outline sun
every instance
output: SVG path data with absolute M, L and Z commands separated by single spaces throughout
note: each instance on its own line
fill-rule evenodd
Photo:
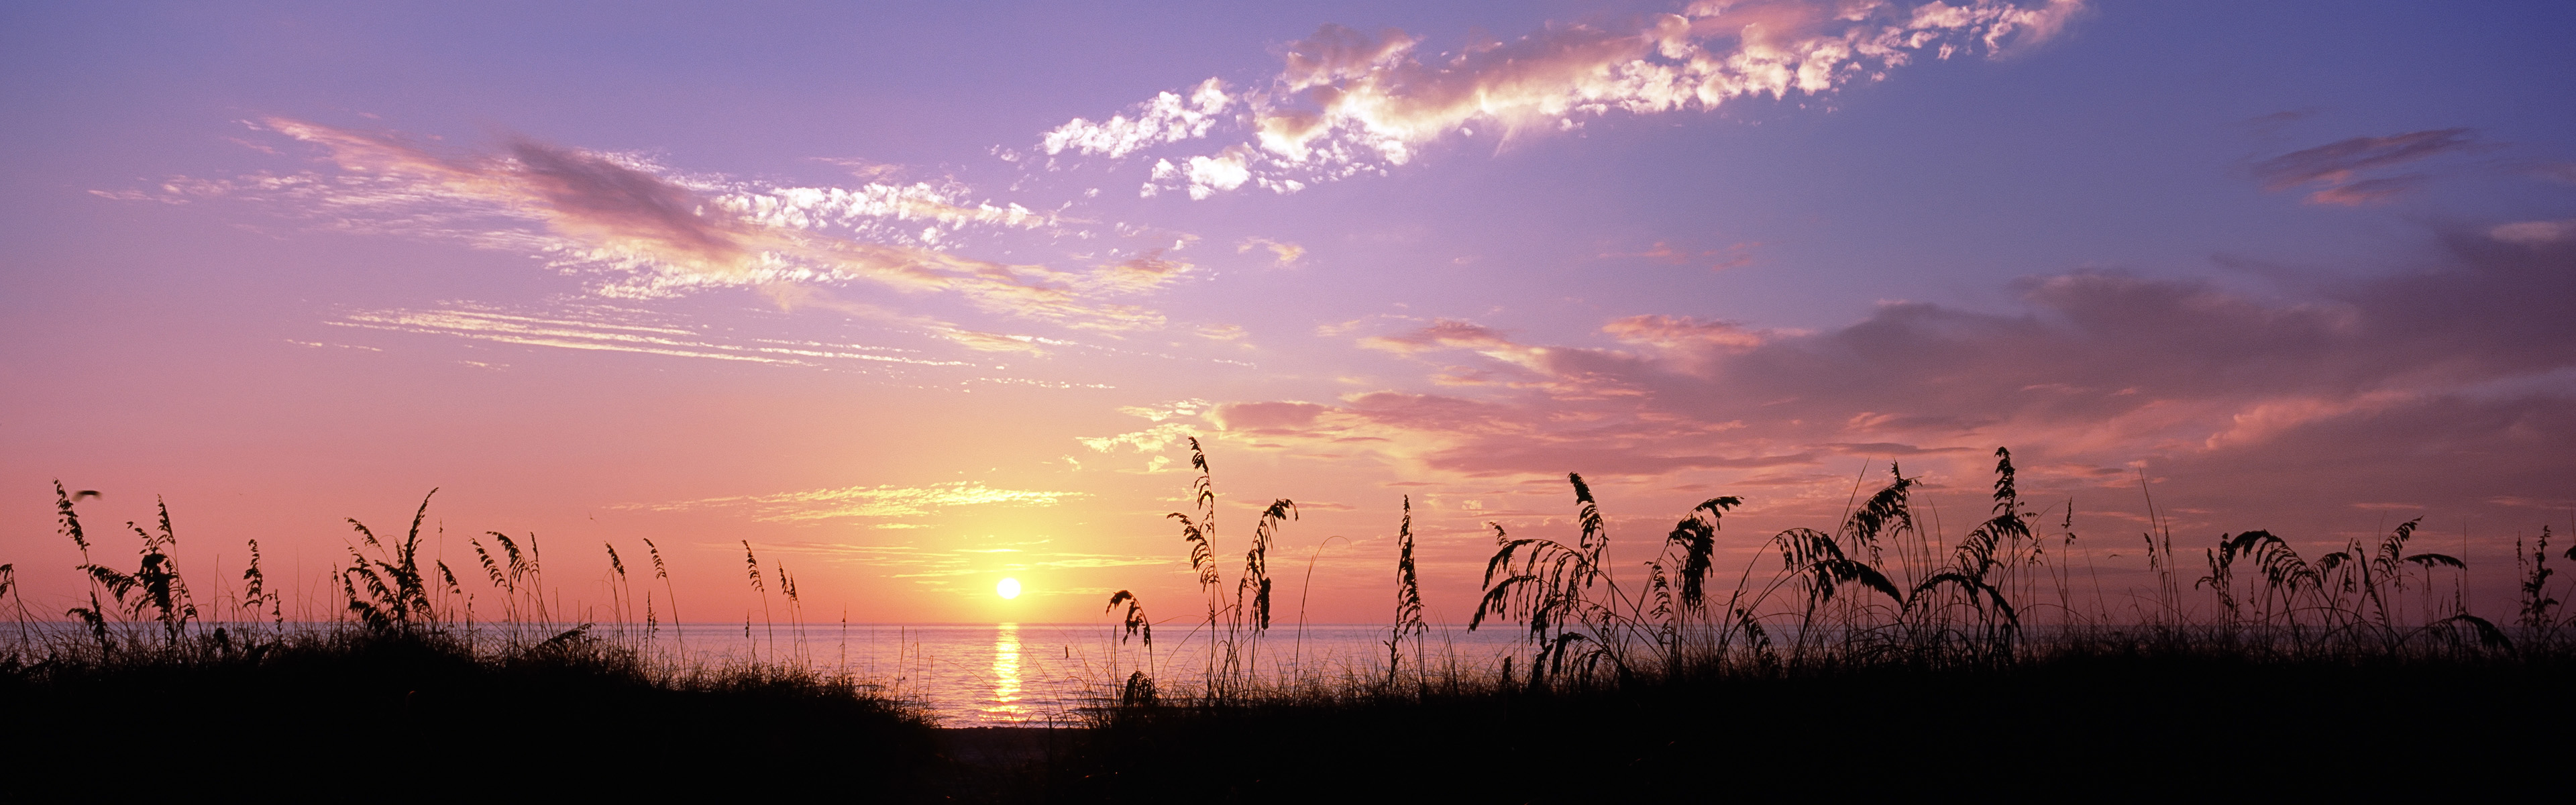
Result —
M 1015 599 L 1021 592 L 1021 584 L 1017 579 L 1006 577 L 999 581 L 995 589 L 997 594 L 1004 599 Z

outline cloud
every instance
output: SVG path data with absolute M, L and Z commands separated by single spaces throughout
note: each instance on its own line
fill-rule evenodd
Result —
M 2529 245 L 2537 245 L 2576 240 L 2576 219 L 2554 221 L 2536 221 L 2518 222 L 2499 225 L 2489 230 L 2489 236 L 2499 241 Z
M 978 482 L 954 482 L 920 487 L 879 486 L 813 490 L 765 495 L 723 497 L 655 504 L 625 504 L 615 508 L 661 512 L 700 509 L 746 510 L 755 521 L 801 522 L 850 517 L 873 518 L 920 517 L 946 509 L 977 506 L 1053 506 L 1065 499 L 1085 497 L 1088 493 L 995 489 Z
M 1166 249 L 1153 249 L 1133 258 L 1101 265 L 1084 280 L 1084 286 L 1106 293 L 1125 294 L 1145 293 L 1161 289 L 1195 268 L 1194 264 L 1166 257 Z
M 2550 162 L 2529 166 L 2528 173 L 2533 177 L 2566 184 L 2576 184 L 2576 163 L 2564 162 Z
M 935 369 L 989 370 L 1001 368 L 968 361 L 932 358 L 915 349 L 814 340 L 808 336 L 767 338 L 730 331 L 712 332 L 673 322 L 650 311 L 607 305 L 569 305 L 539 313 L 518 312 L 504 307 L 452 303 L 436 309 L 383 309 L 350 311 L 324 323 L 333 326 L 567 350 L 628 353 L 873 373 Z M 1029 353 L 1043 352 L 1042 345 L 1070 343 L 1022 335 L 1007 335 L 967 330 L 931 320 L 888 314 L 855 304 L 836 307 L 852 314 L 913 323 L 932 336 L 973 351 Z M 1061 388 L 1110 388 L 1099 384 L 1077 384 L 1018 377 L 978 376 L 966 381 Z M 833 305 L 827 299 L 810 304 Z
M 436 239 L 544 256 L 557 269 L 600 278 L 593 290 L 610 298 L 655 298 L 710 288 L 758 288 L 785 306 L 817 306 L 885 314 L 883 306 L 842 302 L 813 285 L 860 283 L 898 295 L 948 293 L 990 313 L 1098 331 L 1154 329 L 1166 324 L 1161 314 L 1137 306 L 1102 302 L 1099 295 L 1142 291 L 1130 266 L 1075 273 L 961 257 L 944 249 L 970 228 L 1039 229 L 1057 226 L 1056 216 L 1009 204 L 964 201 L 964 187 L 921 182 L 905 185 L 872 183 L 858 188 L 770 187 L 679 175 L 638 157 L 555 147 L 525 139 L 510 140 L 498 153 L 441 153 L 389 136 L 272 117 L 263 127 L 322 149 L 337 172 L 250 176 L 228 181 L 172 180 L 157 197 L 174 202 L 226 196 L 280 201 L 331 228 Z M 991 340 L 937 320 L 888 314 L 878 317 L 923 326 L 970 345 Z
M 1711 109 L 1743 97 L 1823 96 L 1855 81 L 1874 81 L 1921 56 L 1944 59 L 1963 53 L 1997 54 L 2010 44 L 2036 43 L 2054 35 L 2083 7 L 2080 0 L 1869 3 L 1810 0 L 1719 2 L 1710 0 L 1622 27 L 1558 24 L 1512 41 L 1479 41 L 1448 54 L 1425 57 L 1421 38 L 1393 28 L 1371 34 L 1331 23 L 1286 48 L 1282 69 L 1267 86 L 1229 96 L 1205 82 L 1188 103 L 1169 91 L 1104 125 L 1077 120 L 1040 137 L 1042 150 L 1123 156 L 1157 145 L 1225 134 L 1251 141 L 1255 149 L 1231 146 L 1219 156 L 1159 160 L 1145 193 L 1184 187 L 1197 199 L 1249 182 L 1279 192 L 1408 163 L 1430 144 L 1484 130 L 1505 140 L 1577 127 L 1593 116 Z M 1243 113 L 1219 118 L 1239 100 Z
M 1644 251 L 1629 253 L 1616 252 L 1600 254 L 1598 259 L 1639 258 L 1670 265 L 1682 265 L 1712 258 L 1709 262 L 1711 270 L 1723 270 L 1745 266 L 1754 262 L 1749 251 L 1760 243 L 1737 243 L 1723 250 L 1693 251 L 1677 248 L 1666 242 L 1658 241 Z
M 1490 326 L 1454 319 L 1361 339 L 1362 346 L 1426 362 L 1432 385 L 1467 370 L 1487 379 L 1436 393 L 1387 388 L 1320 402 L 1240 400 L 1211 406 L 1204 437 L 1256 440 L 1347 462 L 1366 455 L 1398 468 L 1400 477 L 1552 477 L 1571 470 L 1613 478 L 1769 478 L 1777 490 L 1832 512 L 1852 483 L 1846 468 L 1837 485 L 1828 456 L 1900 457 L 1911 471 L 1986 472 L 1994 446 L 2012 446 L 2029 482 L 2071 489 L 2135 483 L 2127 467 L 2146 461 L 2163 474 L 2198 473 L 2197 494 L 2247 502 L 2247 511 L 2277 511 L 2283 503 L 2255 499 L 2335 491 L 2329 509 L 2354 499 L 2410 499 L 2402 487 L 2434 458 L 2444 467 L 2474 456 L 2481 490 L 2443 478 L 2446 499 L 2475 502 L 2502 494 L 2537 498 L 2563 491 L 2563 456 L 2576 445 L 2576 245 L 2554 221 L 2443 234 L 2439 256 L 2396 273 L 2335 280 L 2285 300 L 2246 296 L 2204 281 L 2083 270 L 2018 282 L 2020 311 L 1981 312 L 1922 303 L 1887 303 L 1862 321 L 1818 332 L 1777 332 L 1675 315 L 1628 316 L 1604 323 L 1600 343 L 1528 343 Z
M 1012 352 L 1038 354 L 1045 352 L 1038 337 L 972 330 L 932 317 L 902 313 L 876 305 L 842 299 L 826 290 L 806 284 L 770 283 L 759 289 L 785 312 L 803 308 L 817 308 L 835 311 L 857 318 L 868 319 L 921 330 L 933 336 L 970 350 L 981 352 Z
M 1763 334 L 1748 330 L 1735 323 L 1718 321 L 1702 322 L 1692 318 L 1663 315 L 1638 315 L 1614 320 L 1603 326 L 1603 331 L 1624 342 L 1649 346 L 1674 354 L 1693 354 L 1713 350 L 1738 351 L 1760 346 L 1766 338 Z
M 2306 197 L 2307 203 L 2346 206 L 2360 206 L 2382 203 L 2420 187 L 2427 177 L 2422 174 L 2408 174 L 2399 176 L 2357 181 L 2317 190 Z
M 641 312 L 609 307 L 578 308 L 549 316 L 522 315 L 498 309 L 458 305 L 440 309 L 422 310 L 391 309 L 354 311 L 328 323 L 337 326 L 407 333 L 441 335 L 490 342 L 575 350 L 624 352 L 703 359 L 800 366 L 888 364 L 929 367 L 974 367 L 968 362 L 922 358 L 907 350 L 873 346 L 784 339 L 718 339 L 691 329 L 643 320 Z
M 1534 368 L 1543 363 L 1548 353 L 1547 348 L 1526 346 L 1516 343 L 1499 331 L 1469 322 L 1441 318 L 1429 326 L 1405 333 L 1364 338 L 1359 342 L 1362 347 L 1406 355 L 1410 355 L 1433 350 L 1464 349 L 1522 366 Z
M 1296 264 L 1307 251 L 1298 244 L 1285 242 L 1259 237 L 1248 237 L 1237 245 L 1237 253 L 1247 253 L 1257 248 L 1265 249 L 1273 255 L 1275 266 L 1286 267 Z
M 1150 145 L 1176 142 L 1204 137 L 1236 99 L 1226 93 L 1220 79 L 1210 78 L 1193 88 L 1186 97 L 1174 92 L 1164 92 L 1132 109 L 1136 116 L 1117 115 L 1097 124 L 1079 117 L 1041 136 L 1040 149 L 1052 156 L 1069 150 L 1079 154 L 1120 158 Z
M 1142 187 L 1140 195 L 1147 198 L 1156 195 L 1166 186 L 1158 182 L 1184 187 L 1192 200 L 1202 200 L 1211 197 L 1217 192 L 1236 189 L 1252 178 L 1248 166 L 1252 154 L 1247 148 L 1238 146 L 1229 148 L 1215 156 L 1190 156 L 1177 165 L 1168 160 L 1158 161 L 1151 173 L 1151 181 Z
M 2476 143 L 2475 132 L 2467 127 L 2413 132 L 2385 137 L 2358 137 L 2274 157 L 2255 164 L 2251 170 L 2266 190 L 2277 191 L 2312 182 L 2338 184 L 2350 180 L 2355 172 L 2400 164 L 2473 147 Z
M 2421 173 L 2373 179 L 2359 179 L 2358 174 L 2450 153 L 2474 152 L 2485 148 L 2471 128 L 2419 131 L 2383 137 L 2357 137 L 2266 159 L 2251 166 L 2251 172 L 2265 191 L 2276 192 L 2307 184 L 2325 184 L 2306 198 L 2309 203 L 2354 206 L 2381 202 L 2414 189 L 2426 178 Z
M 1208 415 L 1208 420 L 1221 429 L 1232 431 L 1250 431 L 1268 429 L 1300 429 L 1310 426 L 1319 415 L 1330 409 L 1326 406 L 1311 403 L 1291 402 L 1234 403 L 1216 407 Z
M 1157 453 L 1184 442 L 1198 430 L 1188 423 L 1172 422 L 1156 425 L 1144 430 L 1103 437 L 1077 437 L 1077 441 L 1095 452 L 1109 453 L 1121 446 L 1127 446 L 1140 453 Z
M 1017 543 L 1007 548 L 932 548 L 915 545 L 860 545 L 811 541 L 754 543 L 761 554 L 801 556 L 832 563 L 860 563 L 872 568 L 902 571 L 887 574 L 888 578 L 918 579 L 923 585 L 948 586 L 946 579 L 1036 568 L 1063 569 L 1170 565 L 1176 563 L 1171 557 L 1086 553 L 1053 550 L 1044 539 Z M 1025 591 L 1024 595 L 1063 595 L 1075 590 L 1057 589 Z M 926 528 L 920 525 L 885 523 L 871 528 Z M 737 543 L 702 543 L 703 547 L 733 550 Z M 972 592 L 988 596 L 990 588 L 977 585 Z
M 1876 442 L 1872 443 L 1828 443 L 1816 445 L 1821 448 L 1845 455 L 1884 456 L 1911 456 L 1965 452 L 1982 452 L 1972 448 L 1960 447 L 1924 448 L 1900 443 Z

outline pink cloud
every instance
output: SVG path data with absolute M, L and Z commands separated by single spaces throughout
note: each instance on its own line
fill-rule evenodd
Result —
M 1302 429 L 1313 424 L 1317 416 L 1329 410 L 1327 406 L 1298 402 L 1257 402 L 1253 403 L 1237 403 L 1218 406 L 1207 415 L 1208 419 L 1222 429 L 1230 431 L 1247 431 L 1269 429 Z
M 1525 343 L 1489 326 L 1456 320 L 1364 340 L 1370 347 L 1417 358 L 1467 361 L 1439 372 L 1481 371 L 1498 380 L 1441 395 L 1388 390 L 1351 395 L 1336 405 L 1295 404 L 1294 416 L 1265 419 L 1267 443 L 1365 450 L 1430 475 L 1547 477 L 1570 471 L 1645 478 L 1751 478 L 1832 477 L 1826 456 L 1903 457 L 1911 470 L 1947 467 L 1972 477 L 1995 445 L 2012 445 L 2035 483 L 2134 489 L 2133 462 L 2149 462 L 2162 478 L 2197 472 L 2213 496 L 2240 499 L 2262 489 L 2340 496 L 2344 478 L 2369 499 L 2404 499 L 2403 480 L 2423 472 L 2411 457 L 2488 455 L 2474 502 L 2500 494 L 2546 498 L 2556 465 L 2576 447 L 2576 242 L 2506 240 L 2455 232 L 2442 259 L 2416 271 L 2360 280 L 2294 302 L 2245 297 L 2203 282 L 2081 271 L 2020 282 L 2024 312 L 1990 314 L 1919 303 L 1890 304 L 1851 326 L 1813 333 L 1755 333 L 1735 324 L 1659 315 L 1620 317 L 1602 328 L 1617 346 Z M 1820 506 L 1839 500 L 1824 480 L 1802 489 Z M 2295 467 L 2306 476 L 2276 477 L 2240 467 Z M 2467 496 L 2466 484 L 2439 484 Z
M 943 238 L 967 227 L 1036 228 L 1053 226 L 1054 216 L 1011 205 L 958 202 L 965 190 L 922 183 L 841 188 L 770 187 L 678 176 L 641 159 L 512 139 L 496 153 L 432 149 L 395 134 L 358 131 L 274 117 L 259 126 L 320 148 L 336 171 L 249 176 L 227 181 L 173 179 L 157 198 L 174 203 L 222 196 L 268 201 L 336 229 L 457 241 L 479 247 L 529 253 L 557 268 L 600 278 L 594 292 L 616 298 L 662 297 L 715 288 L 754 288 L 785 308 L 818 307 L 915 327 L 977 351 L 1038 351 L 1032 337 L 977 331 L 880 303 L 845 301 L 830 286 L 858 283 L 909 294 L 951 294 L 988 313 L 1088 330 L 1154 330 L 1168 325 L 1159 311 L 1106 299 L 1156 291 L 1183 277 L 1193 266 L 1153 251 L 1079 271 L 968 258 L 943 248 Z M 113 198 L 155 198 L 152 194 L 100 193 Z
M 1719 271 L 1746 266 L 1755 262 L 1750 250 L 1761 243 L 1736 243 L 1722 250 L 1706 250 L 1694 251 L 1675 247 L 1668 242 L 1658 241 L 1643 251 L 1631 253 L 1612 252 L 1599 255 L 1599 259 L 1628 258 L 1639 258 L 1669 265 L 1682 265 L 1709 259 L 1710 270 Z
M 2532 176 L 2546 180 L 2568 184 L 2576 184 L 2576 162 L 2549 162 L 2530 166 L 2527 172 Z
M 2345 206 L 2359 206 L 2382 203 L 2420 187 L 2426 177 L 2421 173 L 2375 178 L 2359 178 L 2362 173 L 2452 153 L 2473 153 L 2487 148 L 2470 128 L 2419 131 L 2383 137 L 2356 137 L 2263 160 L 2250 168 L 2263 190 L 2276 192 L 2307 184 L 2326 185 L 2306 196 L 2306 203 Z
M 2356 137 L 2267 159 L 2252 166 L 2254 174 L 2266 190 L 2277 191 L 2312 182 L 2339 184 L 2349 181 L 2356 172 L 2406 163 L 2442 154 L 2474 149 L 2477 145 L 2475 131 L 2464 127 L 2438 130 L 2427 130 L 2383 137 Z
M 2386 202 L 2420 187 L 2426 178 L 2423 174 L 2409 174 L 2400 176 L 2356 181 L 2315 191 L 2306 197 L 2307 203 L 2343 206 L 2362 206 Z

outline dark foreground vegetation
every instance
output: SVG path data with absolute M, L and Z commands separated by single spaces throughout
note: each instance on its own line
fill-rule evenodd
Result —
M 1721 520 L 1740 500 L 1715 497 L 1686 514 L 1626 587 L 1603 559 L 1610 538 L 1588 486 L 1573 476 L 1576 533 L 1564 539 L 1496 534 L 1474 625 L 1522 632 L 1527 648 L 1496 667 L 1470 667 L 1426 650 L 1408 514 L 1401 522 L 1385 664 L 1332 676 L 1280 676 L 1260 663 L 1273 595 L 1265 554 L 1296 508 L 1284 498 L 1264 509 L 1232 583 L 1218 567 L 1215 491 L 1194 441 L 1194 512 L 1174 514 L 1205 600 L 1204 657 L 1156 654 L 1144 601 L 1124 590 L 1109 601 L 1145 661 L 1101 681 L 1099 701 L 1058 728 L 948 730 L 880 688 L 791 657 L 683 667 L 649 650 L 669 598 L 633 597 L 614 547 L 616 629 L 555 627 L 534 540 L 470 541 L 481 566 L 472 592 L 445 563 L 419 561 L 421 514 L 402 539 L 381 539 L 354 521 L 349 565 L 336 571 L 347 614 L 338 624 L 287 624 L 256 562 L 201 610 L 169 552 L 177 538 L 164 511 L 156 529 L 127 524 L 143 545 L 134 571 L 94 561 L 71 494 L 56 489 L 63 533 L 83 550 L 88 604 L 32 629 L 10 565 L 0 565 L 0 591 L 19 611 L 19 634 L 0 643 L 0 755 L 16 791 L 135 797 L 206 789 L 409 801 L 556 795 L 990 802 L 1633 801 L 1964 799 L 2145 799 L 2427 795 L 2443 797 L 2557 791 L 2576 749 L 2576 628 L 2559 602 L 2547 533 L 2518 551 L 2518 613 L 2501 625 L 2468 612 L 2463 562 L 2407 547 L 2416 523 L 2309 557 L 2265 530 L 2223 535 L 2188 562 L 2161 526 L 2144 535 L 2152 590 L 2088 590 L 2070 503 L 2051 533 L 2018 494 L 2009 455 L 1999 450 L 1991 516 L 1947 543 L 1915 520 L 1901 470 L 1830 529 L 1781 531 L 1732 579 L 1715 564 Z M 783 566 L 766 575 L 745 546 L 749 583 L 797 604 Z M 668 578 L 648 541 L 655 579 Z
M 645 632 L 556 624 L 533 535 L 522 542 L 494 532 L 471 541 L 493 595 L 471 596 L 447 564 L 419 557 L 427 500 L 404 536 L 383 540 L 354 519 L 349 564 L 335 571 L 345 617 L 334 623 L 290 623 L 252 543 L 249 568 L 199 597 L 173 557 L 178 538 L 165 505 L 154 525 L 125 524 L 142 546 L 131 568 L 92 557 L 93 537 L 78 515 L 75 495 L 56 486 L 60 531 L 82 551 L 89 594 L 60 621 L 33 620 L 17 590 L 14 565 L 0 565 L 0 592 L 17 611 L 16 634 L 0 635 L 0 758 L 12 790 L 132 799 L 217 793 L 382 800 L 522 799 L 550 795 L 748 798 L 761 793 L 823 793 L 898 800 L 926 799 L 945 786 L 928 715 L 852 677 L 791 660 L 684 667 L 648 651 L 655 615 L 647 612 Z M 657 549 L 650 552 L 656 577 L 667 578 Z
M 922 716 L 841 679 L 752 667 L 680 677 L 658 673 L 609 648 L 573 640 L 478 656 L 440 638 L 351 631 L 226 650 L 217 642 L 103 662 L 17 663 L 0 674 L 1 751 L 15 792 L 131 796 L 216 789 L 401 801 L 620 795 L 648 797 L 827 797 L 833 801 L 1156 802 L 1468 801 L 1515 802 L 1862 800 L 1901 797 L 2104 799 L 2422 793 L 2449 797 L 2526 786 L 2561 787 L 2576 709 L 2565 658 L 2324 662 L 2256 660 L 2232 652 L 2104 648 L 1985 669 L 1823 668 L 1774 675 L 1660 679 L 1594 689 L 1458 684 L 1244 695 L 1228 700 L 1107 705 L 1079 728 L 935 731 Z
M 477 651 L 442 633 L 345 629 L 245 640 L 215 632 L 164 645 L 116 645 L 107 653 L 72 651 L 0 661 L 0 758 L 15 792 L 85 793 L 119 799 L 232 792 L 401 801 L 619 794 L 740 796 L 744 791 L 853 791 L 895 800 L 923 798 L 934 784 L 931 727 L 923 716 L 843 679 L 783 666 L 748 666 L 684 673 L 656 669 L 632 653 L 576 633 L 530 645 Z
M 1528 647 L 1496 669 L 1460 668 L 1425 650 L 1409 513 L 1398 524 L 1394 598 L 1383 675 L 1271 680 L 1256 673 L 1273 604 L 1266 555 L 1296 504 L 1277 499 L 1257 517 L 1240 572 L 1229 581 L 1217 556 L 1216 497 L 1206 457 L 1193 439 L 1193 512 L 1174 513 L 1205 599 L 1206 663 L 1174 686 L 1174 665 L 1137 669 L 1052 767 L 1041 789 L 1068 799 L 1099 801 L 1559 801 L 2230 798 L 2552 791 L 2576 752 L 2576 628 L 2560 605 L 2547 532 L 2516 551 L 2521 594 L 2515 618 L 2501 625 L 2468 612 L 2465 562 L 2411 545 L 2419 520 L 2304 557 L 2291 540 L 2264 530 L 2219 535 L 2206 549 L 2179 548 L 2148 500 L 2152 528 L 2142 535 L 2152 589 L 2104 590 L 2069 502 L 2035 508 L 2021 495 L 2009 452 L 1998 448 L 1989 511 L 1962 536 L 1948 540 L 1917 517 L 1910 497 L 1917 482 L 1896 467 L 1828 529 L 1792 528 L 1764 538 L 1742 570 L 1718 567 L 1721 521 L 1742 500 L 1716 496 L 1687 512 L 1624 583 L 1605 555 L 1611 538 L 1588 485 L 1571 474 L 1573 534 L 1515 537 L 1498 525 L 1472 627 L 1514 629 Z M 1108 604 L 1150 646 L 1143 601 L 1122 590 Z
M 1893 667 L 1821 668 L 1766 678 L 1680 678 L 1602 690 L 1532 692 L 1520 686 L 1354 698 L 1274 697 L 1218 705 L 1124 710 L 1084 733 L 1053 767 L 1043 789 L 1066 801 L 1375 801 L 1560 802 L 2242 799 L 2421 793 L 2445 798 L 2528 787 L 2563 791 L 2576 708 L 2567 662 L 2281 662 L 2221 653 L 2072 652 L 2002 668 L 1925 671 Z

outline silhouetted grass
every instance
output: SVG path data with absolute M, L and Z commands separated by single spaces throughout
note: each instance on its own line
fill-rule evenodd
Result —
M 743 662 L 709 667 L 676 665 L 649 654 L 649 642 L 552 623 L 536 541 L 488 531 L 500 551 L 471 542 L 506 615 L 500 623 L 474 621 L 473 596 L 443 563 L 419 561 L 427 497 L 404 537 L 385 540 L 354 519 L 348 564 L 335 572 L 347 619 L 336 623 L 288 624 L 254 552 L 227 609 L 238 619 L 207 624 L 173 556 L 178 537 L 164 505 L 154 529 L 128 524 L 143 543 L 135 571 L 95 558 L 73 495 L 56 485 L 59 528 L 82 552 L 88 605 L 71 609 L 79 630 L 31 629 L 12 566 L 0 567 L 0 594 L 12 595 L 20 625 L 14 644 L 0 647 L 0 755 L 12 766 L 11 792 L 136 798 L 205 792 L 403 800 L 558 795 L 742 796 L 864 793 L 876 799 L 927 798 L 950 783 L 928 713 L 846 675 L 827 674 L 805 663 Z M 793 581 L 781 569 L 778 580 L 794 601 Z
M 1239 578 L 1224 584 L 1208 460 L 1193 440 L 1193 513 L 1175 513 L 1206 603 L 1208 657 L 1196 680 L 1157 661 L 1152 620 L 1130 590 L 1109 597 L 1121 643 L 1141 637 L 1143 661 L 1111 669 L 1077 730 L 934 730 L 930 715 L 860 681 L 804 662 L 800 596 L 783 564 L 764 571 L 745 542 L 745 573 L 770 625 L 768 657 L 719 667 L 677 666 L 653 650 L 659 616 L 648 583 L 641 639 L 625 629 L 633 594 L 611 543 L 613 629 L 551 622 L 573 608 L 548 598 L 535 535 L 468 540 L 489 581 L 468 587 L 442 562 L 418 557 L 428 497 L 401 539 L 384 539 L 353 519 L 340 623 L 289 625 L 254 546 L 240 585 L 199 602 L 180 570 L 167 506 L 152 528 L 126 524 L 142 544 L 133 568 L 95 557 L 72 494 L 56 484 L 59 530 L 81 550 L 87 602 L 66 612 L 78 629 L 30 630 L 15 565 L 0 565 L 0 594 L 19 608 L 16 646 L 0 652 L 0 754 L 19 767 L 17 792 L 178 792 L 185 785 L 379 799 L 593 795 L 1107 802 L 1416 800 L 1530 802 L 1823 798 L 2146 799 L 2420 793 L 2451 797 L 2524 785 L 2576 751 L 2576 640 L 2551 582 L 2549 531 L 2517 551 L 2520 609 L 2509 629 L 2469 614 L 2464 595 L 2438 596 L 2434 574 L 2466 570 L 2458 557 L 2407 549 L 2419 520 L 2310 558 L 2268 530 L 2218 535 L 2192 585 L 2177 575 L 2173 534 L 2153 517 L 2145 539 L 2156 587 L 2120 615 L 2097 586 L 2091 611 L 2077 606 L 2073 501 L 2050 536 L 2036 533 L 2008 452 L 1999 449 L 1989 515 L 1951 542 L 1916 517 L 1901 469 L 1826 530 L 1795 528 L 1746 540 L 1759 551 L 1727 587 L 1720 522 L 1742 499 L 1713 497 L 1682 516 L 1629 587 L 1604 559 L 1612 536 L 1588 484 L 1571 473 L 1575 531 L 1568 539 L 1496 534 L 1472 628 L 1510 623 L 1524 651 L 1488 668 L 1426 652 L 1409 502 L 1396 526 L 1395 594 L 1386 665 L 1264 676 L 1256 658 L 1272 612 L 1267 556 L 1295 504 L 1279 498 L 1258 517 Z M 783 597 L 796 644 L 781 654 L 768 608 L 772 587 Z M 477 622 L 476 596 L 499 599 L 502 618 Z M 658 578 L 673 592 L 659 548 L 645 544 Z
M 2522 618 L 2511 634 L 2434 593 L 2434 572 L 2466 570 L 2455 556 L 2407 551 L 2417 521 L 2308 561 L 2269 531 L 2218 535 L 2191 602 L 2174 567 L 2173 535 L 2160 521 L 2145 536 L 2157 588 L 2121 616 L 2097 589 L 2091 612 L 2076 606 L 2072 500 L 2055 535 L 2036 534 L 2008 452 L 1999 448 L 1989 516 L 1948 546 L 1915 516 L 1901 469 L 1827 531 L 1795 527 L 1760 540 L 1763 556 L 1745 567 L 1731 591 L 1711 589 L 1720 519 L 1742 500 L 1713 497 L 1679 520 L 1635 586 L 1624 586 L 1604 558 L 1610 538 L 1597 502 L 1580 475 L 1568 475 L 1576 506 L 1572 539 L 1508 535 L 1498 523 L 1473 628 L 1504 620 L 1525 634 L 1524 650 L 1493 668 L 1441 667 L 1418 657 L 1406 673 L 1393 650 L 1416 616 L 1409 516 L 1397 526 L 1398 597 L 1385 674 L 1296 672 L 1265 680 L 1217 665 L 1200 685 L 1132 676 L 1045 774 L 1046 790 L 1068 801 L 1605 801 L 1933 797 L 2115 799 L 2422 792 L 2451 796 L 2513 787 L 2575 753 L 2576 659 L 2550 592 L 2546 541 L 2522 554 Z M 1205 457 L 1193 446 L 1202 509 L 1209 509 Z M 1210 551 L 1211 531 L 1187 531 L 1195 561 Z M 2239 558 L 2260 571 L 2238 579 Z
M 763 790 L 842 791 L 854 786 L 897 797 L 921 793 L 933 748 L 926 718 L 846 679 L 775 664 L 670 672 L 576 630 L 520 649 L 480 652 L 443 633 L 337 629 L 240 641 L 223 629 L 152 649 L 0 660 L 0 711 L 10 714 L 0 750 L 22 772 L 11 777 L 19 792 L 106 786 L 105 790 L 225 784 L 245 792 L 333 793 L 355 799 L 448 799 L 432 791 L 501 790 L 513 798 L 538 794 L 697 793 L 732 795 L 754 779 Z
M 1432 685 L 1413 690 L 1269 696 L 1117 714 L 1080 735 L 1053 772 L 1054 793 L 1063 801 L 1313 802 L 1320 801 L 1602 802 L 1952 799 L 2073 801 L 2437 794 L 2450 798 L 2528 784 L 2551 789 L 2570 747 L 2564 728 L 2576 714 L 2567 662 L 2256 660 L 2230 652 L 2104 644 L 2003 667 L 1938 669 L 1810 664 L 1791 675 L 1663 677 L 1615 688 L 1533 690 L 1524 684 Z

